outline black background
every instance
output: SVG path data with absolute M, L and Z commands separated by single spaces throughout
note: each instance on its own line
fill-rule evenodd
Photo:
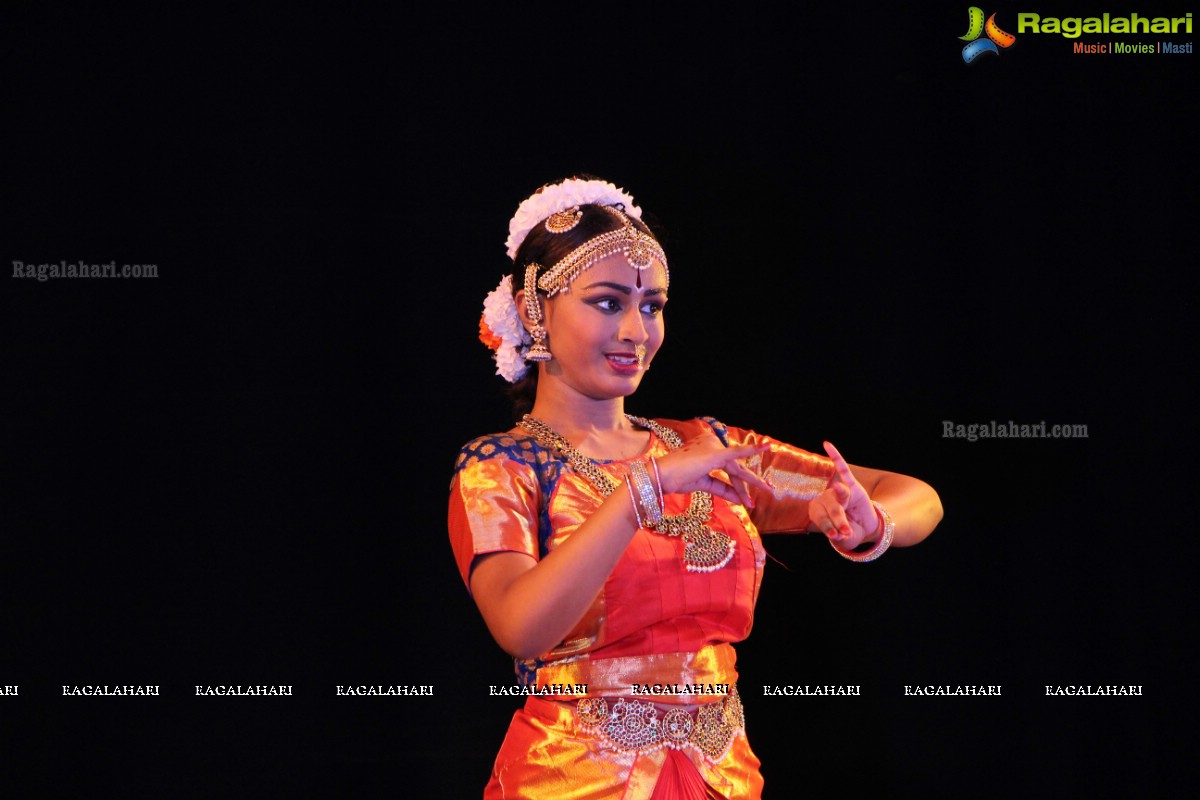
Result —
M 1002 55 L 961 62 L 966 5 L 753 8 L 695 4 L 670 11 L 621 6 L 415 10 L 349 16 L 302 3 L 283 9 L 116 11 L 48 3 L 20 7 L 5 27 L 3 261 L 156 263 L 157 280 L 3 280 L 3 684 L 20 686 L 19 697 L 0 697 L 8 785 L 89 797 L 107 786 L 125 796 L 477 797 L 517 699 L 487 696 L 488 685 L 511 683 L 510 662 L 490 639 L 456 573 L 445 535 L 445 493 L 457 447 L 476 435 L 509 427 L 508 404 L 475 332 L 482 299 L 505 271 L 506 221 L 537 185 L 586 170 L 625 186 L 663 225 L 674 276 L 666 346 L 629 410 L 663 418 L 708 414 L 815 450 L 830 438 L 851 461 L 921 476 L 939 489 L 947 517 L 928 542 L 865 567 L 844 562 L 814 537 L 774 538 L 754 633 L 738 650 L 751 741 L 763 761 L 768 797 L 1158 796 L 1175 793 L 1194 638 L 1194 349 L 1197 105 L 1194 55 L 1072 55 L 1068 38 L 1027 34 Z M 965 440 L 942 438 L 943 421 L 1087 424 L 1088 439 Z M 293 698 L 195 698 L 194 684 L 293 684 Z M 63 698 L 62 684 L 161 684 L 160 698 Z M 337 684 L 434 684 L 434 698 L 335 698 Z M 861 684 L 860 698 L 764 698 L 762 684 Z M 1142 684 L 1143 697 L 1046 698 L 1045 684 Z M 1001 698 L 905 698 L 904 685 L 1002 684 Z M 1127 8 L 986 6 L 1013 33 L 1017 11 L 1084 16 Z M 1176 11 L 1158 2 L 1132 10 L 1149 17 Z

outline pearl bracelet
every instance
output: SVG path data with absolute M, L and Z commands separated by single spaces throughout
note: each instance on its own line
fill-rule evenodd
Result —
M 829 540 L 831 545 L 840 555 L 849 560 L 861 563 L 872 561 L 881 556 L 891 545 L 893 539 L 895 525 L 891 516 L 879 502 L 871 501 L 883 527 L 882 536 L 871 549 L 860 553 L 845 551 L 837 547 L 833 540 Z

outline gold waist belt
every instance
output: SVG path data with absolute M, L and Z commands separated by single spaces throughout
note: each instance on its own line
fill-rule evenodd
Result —
M 665 747 L 680 749 L 694 746 L 712 763 L 723 758 L 737 732 L 744 730 L 744 712 L 735 686 L 731 685 L 728 694 L 720 701 L 706 704 L 693 711 L 683 708 L 667 710 L 659 719 L 660 709 L 651 703 L 627 699 L 610 700 L 602 697 L 592 697 L 578 701 L 575 707 L 576 718 L 583 729 L 597 736 L 619 751 L 642 753 Z

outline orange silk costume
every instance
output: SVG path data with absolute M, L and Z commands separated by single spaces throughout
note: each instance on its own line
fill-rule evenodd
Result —
M 514 716 L 485 791 L 485 798 L 527 798 L 531 800 L 646 800 L 663 794 L 691 764 L 718 797 L 746 799 L 761 796 L 762 779 L 743 729 L 733 646 L 749 634 L 765 560 L 759 533 L 806 531 L 809 500 L 825 489 L 834 472 L 831 460 L 705 417 L 688 421 L 657 420 L 687 440 L 710 429 L 728 446 L 769 442 L 770 449 L 747 464 L 775 487 L 771 492 L 751 488 L 756 507 L 750 510 L 715 496 L 708 526 L 733 538 L 736 548 L 729 564 L 708 573 L 685 569 L 682 540 L 642 529 L 635 535 L 585 615 L 557 648 L 539 658 L 516 663 L 521 684 L 544 691 L 570 686 L 575 696 L 532 695 Z M 465 445 L 457 461 L 449 505 L 450 540 L 458 566 L 467 586 L 475 557 L 487 553 L 517 550 L 538 560 L 569 537 L 605 499 L 598 490 L 568 466 L 561 456 L 523 432 L 484 436 Z M 724 695 L 635 693 L 633 686 L 729 687 Z M 664 514 L 681 514 L 689 503 L 688 495 L 666 495 Z M 664 456 L 670 449 L 653 433 L 644 455 Z M 619 481 L 625 480 L 625 462 L 596 462 Z

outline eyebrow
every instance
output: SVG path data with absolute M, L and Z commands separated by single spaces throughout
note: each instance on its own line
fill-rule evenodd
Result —
M 628 286 L 613 282 L 604 281 L 591 284 L 583 287 L 585 291 L 597 288 L 607 288 L 629 296 L 633 290 Z M 654 288 L 645 290 L 644 294 L 649 295 L 657 295 L 666 294 L 666 288 Z

